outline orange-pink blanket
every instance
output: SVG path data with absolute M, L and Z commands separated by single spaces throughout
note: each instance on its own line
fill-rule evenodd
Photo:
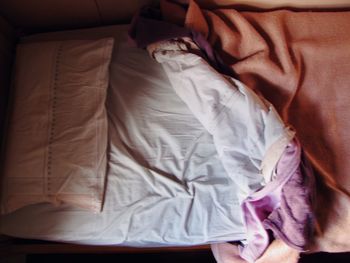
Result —
M 186 8 L 163 0 L 161 7 L 164 19 L 197 30 L 204 35 L 226 64 L 233 68 L 234 76 L 269 100 L 276 108 L 285 122 L 294 127 L 306 153 L 316 170 L 318 184 L 317 188 L 316 211 L 318 233 L 314 242 L 309 248 L 313 251 L 350 251 L 350 240 L 347 235 L 350 231 L 350 120 L 350 12 L 344 11 L 323 12 L 275 10 L 277 11 L 251 12 L 238 11 L 232 8 L 214 8 L 210 10 L 203 9 L 192 0 Z

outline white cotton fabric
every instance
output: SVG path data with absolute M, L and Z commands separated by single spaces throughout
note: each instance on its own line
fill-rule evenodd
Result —
M 50 202 L 56 204 L 65 203 L 96 212 L 101 210 L 105 185 L 107 141 L 107 115 L 105 107 L 106 96 L 109 79 L 109 64 L 112 52 L 113 38 L 95 40 L 49 41 L 19 44 L 16 50 L 16 58 L 14 70 L 13 100 L 11 113 L 9 117 L 9 124 L 3 172 L 1 209 L 1 213 L 8 213 L 25 206 L 45 202 Z
M 240 202 L 260 188 L 271 179 L 271 175 L 276 164 L 285 147 L 294 135 L 283 123 L 278 114 L 272 105 L 259 97 L 242 83 L 232 78 L 224 76 L 218 73 L 201 57 L 193 53 L 188 52 L 185 44 L 172 41 L 161 44 L 152 54 L 162 65 L 165 70 L 176 93 L 185 102 L 192 112 L 212 136 L 216 149 L 228 175 L 235 183 L 239 190 L 237 194 Z M 267 171 L 264 179 L 263 170 Z
M 101 213 L 95 214 L 68 206 L 58 207 L 43 204 L 27 207 L 0 219 L 0 232 L 14 236 L 89 244 L 107 244 L 141 246 L 187 245 L 239 240 L 244 240 L 246 236 L 241 213 L 240 200 L 249 193 L 261 187 L 265 182 L 259 169 L 266 150 L 288 134 L 287 130 L 271 110 L 241 84 L 231 79 L 226 79 L 211 69 L 201 58 L 178 51 L 157 56 L 162 65 L 150 58 L 146 51 L 130 46 L 125 35 L 127 27 L 113 26 L 104 28 L 44 35 L 35 38 L 86 38 L 114 36 L 115 44 L 110 70 L 111 78 L 107 104 L 109 120 L 109 157 L 105 203 Z

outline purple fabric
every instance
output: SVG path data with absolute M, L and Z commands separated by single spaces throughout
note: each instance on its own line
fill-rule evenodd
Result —
M 240 256 L 249 262 L 253 262 L 262 255 L 270 243 L 268 230 L 271 230 L 275 237 L 281 239 L 290 246 L 298 250 L 303 251 L 311 236 L 313 227 L 313 216 L 311 204 L 312 193 L 310 191 L 313 187 L 313 174 L 310 166 L 306 166 L 306 160 L 301 161 L 301 146 L 295 138 L 286 148 L 277 165 L 276 179 L 267 184 L 264 188 L 248 197 L 242 204 L 243 213 L 248 235 L 247 245 L 240 248 Z
M 183 37 L 190 37 L 201 50 L 212 67 L 219 71 L 221 73 L 228 75 L 233 75 L 233 72 L 229 66 L 224 63 L 214 50 L 210 44 L 202 34 L 194 30 L 190 30 L 184 27 L 182 27 L 161 20 L 161 14 L 159 10 L 151 7 L 145 6 L 133 18 L 129 31 L 130 40 L 138 47 L 145 48 L 150 44 L 161 41 Z
M 280 202 L 280 207 L 273 211 L 263 222 L 265 229 L 269 229 L 273 232 L 275 237 L 280 239 L 290 246 L 298 250 L 304 250 L 306 245 L 311 238 L 313 233 L 313 229 L 314 217 L 312 211 L 312 200 L 313 194 L 312 189 L 314 189 L 314 177 L 311 166 L 306 159 L 302 158 L 299 168 L 282 189 L 281 201 Z
M 212 47 L 210 44 L 202 34 L 194 30 L 191 30 L 191 35 L 193 40 L 196 44 L 206 56 L 207 61 L 209 62 L 211 66 L 221 73 L 224 74 L 231 76 L 234 74 L 231 68 L 223 62 L 221 58 Z
M 191 37 L 191 33 L 187 28 L 181 27 L 171 23 L 166 22 L 161 20 L 162 18 L 160 10 L 147 6 L 145 6 L 134 16 L 129 29 L 129 37 L 138 47 L 142 48 L 146 48 L 150 44 L 160 41 L 167 40 L 179 37 Z
M 186 29 L 172 24 L 156 20 L 146 18 L 138 17 L 132 25 L 129 30 L 129 36 L 139 48 L 146 48 L 150 44 L 160 41 L 167 40 L 174 38 L 181 37 L 189 37 L 191 36 L 190 32 Z

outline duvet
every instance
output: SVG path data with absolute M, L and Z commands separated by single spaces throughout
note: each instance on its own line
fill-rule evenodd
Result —
M 234 240 L 242 243 L 239 248 L 241 257 L 252 262 L 261 256 L 269 244 L 269 238 L 267 230 L 271 230 L 275 236 L 297 250 L 303 251 L 312 236 L 313 222 L 313 216 L 311 206 L 311 200 L 313 185 L 313 174 L 306 161 L 301 162 L 301 148 L 297 139 L 293 139 L 294 133 L 284 124 L 271 104 L 261 98 L 239 81 L 219 73 L 204 60 L 197 46 L 188 37 L 169 41 L 157 42 L 148 46 L 149 52 L 163 67 L 176 93 L 187 105 L 196 117 L 213 137 L 214 144 L 227 173 L 237 186 L 237 195 L 242 207 L 242 213 L 246 231 L 246 238 L 242 240 Z

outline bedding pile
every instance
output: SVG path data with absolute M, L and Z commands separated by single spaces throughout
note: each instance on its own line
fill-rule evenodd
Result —
M 313 178 L 312 169 L 302 169 L 300 144 L 294 138 L 294 133 L 285 126 L 272 105 L 249 89 L 237 80 L 221 74 L 211 67 L 202 56 L 198 55 L 199 47 L 187 37 L 149 44 L 148 49 L 152 57 L 162 64 L 173 87 L 178 95 L 188 106 L 193 113 L 213 137 L 216 148 L 226 171 L 235 183 L 239 186 L 237 195 L 242 208 L 243 219 L 247 236 L 244 240 L 235 239 L 231 241 L 243 242 L 239 248 L 241 257 L 252 263 L 259 258 L 269 245 L 269 229 L 273 232 L 274 236 L 281 239 L 290 246 L 301 251 L 305 249 L 313 231 L 313 217 L 311 205 L 311 193 Z M 162 21 L 158 22 L 146 17 L 141 16 L 136 18 L 129 34 L 139 43 L 151 43 L 162 30 L 162 26 L 168 33 L 168 39 L 170 31 Z M 158 23 L 161 27 L 147 39 L 146 35 L 138 36 L 138 32 L 144 32 L 144 29 L 154 29 Z M 141 15 L 151 13 L 146 8 Z M 178 34 L 179 30 L 174 30 L 174 34 Z M 181 35 L 186 36 L 185 29 Z
M 216 148 L 226 171 L 235 183 L 239 186 L 237 194 L 239 200 L 242 205 L 243 218 L 247 233 L 246 240 L 232 240 L 246 242 L 245 246 L 240 246 L 240 256 L 250 262 L 254 261 L 262 255 L 269 243 L 268 229 L 276 236 L 292 247 L 303 252 L 312 234 L 313 224 L 313 218 L 311 206 L 311 193 L 313 177 L 312 171 L 302 164 L 300 146 L 297 140 L 292 140 L 294 134 L 286 128 L 271 104 L 262 100 L 240 82 L 232 78 L 228 78 L 218 73 L 202 58 L 188 51 L 184 43 L 162 42 L 149 47 L 154 58 L 162 64 L 174 89 L 213 137 Z
M 349 223 L 348 211 L 349 203 L 349 181 L 346 175 L 348 170 L 346 158 L 349 154 L 346 145 L 348 138 L 345 132 L 349 126 L 347 94 L 349 83 L 349 54 L 350 40 L 346 31 L 350 18 L 349 12 L 294 12 L 285 10 L 265 12 L 239 12 L 231 8 L 202 9 L 193 1 L 189 1 L 189 5 L 184 7 L 171 1 L 161 1 L 161 11 L 143 9 L 135 19 L 130 35 L 139 47 L 158 45 L 162 46 L 170 39 L 180 42 L 189 37 L 200 48 L 203 58 L 218 71 L 239 79 L 251 89 L 274 105 L 285 123 L 294 127 L 305 151 L 305 165 L 301 165 L 298 181 L 310 181 L 298 189 L 291 189 L 288 197 L 278 203 L 277 207 L 298 207 L 296 198 L 302 197 L 315 200 L 317 235 L 311 239 L 312 232 L 309 227 L 300 228 L 295 224 L 288 225 L 288 213 L 278 217 L 285 228 L 279 233 L 273 229 L 266 218 L 273 217 L 275 207 L 261 213 L 251 204 L 264 205 L 260 192 L 271 191 L 269 184 L 241 202 L 248 236 L 247 243 L 235 250 L 231 244 L 232 253 L 239 251 L 240 256 L 251 262 L 258 259 L 266 249 L 269 237 L 260 235 L 258 230 L 267 229 L 272 230 L 275 238 L 283 240 L 289 247 L 302 251 L 306 249 L 312 251 L 349 251 L 349 243 L 341 229 L 348 229 Z M 316 171 L 317 187 L 317 197 L 312 193 L 315 188 L 313 181 L 312 170 Z M 262 225 L 250 226 L 253 219 L 263 221 Z M 293 215 L 301 215 L 300 211 L 310 211 L 310 206 L 305 206 Z M 305 222 L 312 222 L 313 216 L 304 217 Z M 276 175 L 270 184 L 280 181 Z M 215 251 L 220 251 L 220 245 L 215 245 Z M 311 161 L 313 169 L 309 166 L 306 158 Z M 175 62 L 169 62 L 173 71 Z M 222 244 L 226 253 L 228 244 Z M 166 49 L 160 53 L 174 52 Z M 289 240 L 297 242 L 301 241 L 299 246 Z M 178 68 L 188 68 L 187 64 Z M 280 163 L 285 158 L 280 155 Z M 304 233 L 300 237 L 294 233 Z M 290 240 L 287 235 L 294 235 Z M 331 125 L 328 129 L 323 125 Z M 198 50 L 191 52 L 198 54 Z

